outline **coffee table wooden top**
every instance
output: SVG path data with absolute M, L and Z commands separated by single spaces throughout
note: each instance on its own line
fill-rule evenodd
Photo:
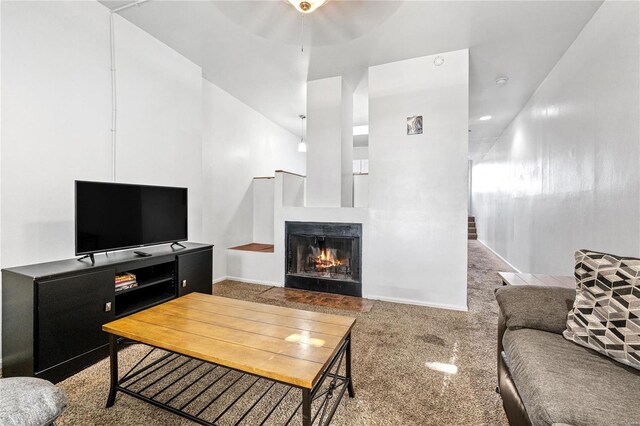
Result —
M 335 354 L 355 323 L 355 318 L 306 311 L 243 301 L 198 293 L 192 293 L 103 325 L 103 331 L 185 355 L 292 385 L 311 389 Z
M 498 272 L 505 285 L 516 285 L 514 286 L 524 285 L 548 287 L 553 286 L 557 287 L 574 288 L 576 287 L 576 282 L 574 277 L 570 276 L 559 276 L 536 274 L 505 272 Z

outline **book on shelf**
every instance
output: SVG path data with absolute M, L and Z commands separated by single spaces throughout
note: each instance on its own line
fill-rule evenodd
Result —
M 131 273 L 120 273 L 115 276 L 115 287 L 116 291 L 119 291 L 130 288 L 138 286 L 136 275 Z
M 122 285 L 116 285 L 115 290 L 117 292 L 121 291 L 138 286 L 138 284 L 134 282 L 135 283 L 130 283 Z
M 116 274 L 115 278 L 115 282 L 117 283 L 125 281 L 136 280 L 136 275 L 132 273 L 128 272 L 124 273 L 122 273 Z

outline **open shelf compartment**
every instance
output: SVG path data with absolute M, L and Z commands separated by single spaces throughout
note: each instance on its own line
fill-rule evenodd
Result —
M 169 300 L 175 297 L 176 293 L 176 267 L 175 262 L 166 262 L 158 264 L 126 271 L 136 275 L 137 286 L 115 292 L 115 317 L 119 318 L 139 311 Z

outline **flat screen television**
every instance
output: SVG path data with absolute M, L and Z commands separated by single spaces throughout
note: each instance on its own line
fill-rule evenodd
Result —
M 141 185 L 101 182 L 75 181 L 75 247 L 76 255 L 82 255 L 144 246 L 183 241 L 187 240 L 187 219 L 188 215 L 187 188 Z

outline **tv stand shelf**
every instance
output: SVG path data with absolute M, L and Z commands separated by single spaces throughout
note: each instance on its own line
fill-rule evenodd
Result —
M 154 264 L 136 269 L 131 269 L 126 272 L 136 275 L 137 286 L 120 291 L 115 291 L 115 317 L 119 318 L 142 310 L 171 299 L 176 295 L 176 262 L 173 260 L 167 262 L 165 258 L 156 259 Z
M 120 314 L 117 307 L 114 318 L 117 319 L 124 317 L 167 301 L 172 300 L 175 296 L 169 293 L 156 293 L 151 296 L 145 298 L 131 299 L 134 301 L 127 301 L 127 303 L 122 305 Z
M 101 329 L 103 324 L 192 292 L 212 293 L 212 244 L 184 243 L 184 248 L 170 245 L 144 247 L 153 256 L 143 257 L 135 255 L 132 250 L 95 255 L 95 265 L 88 259 L 80 261 L 73 259 L 2 269 L 2 345 L 3 377 L 34 376 L 57 382 L 83 369 L 108 355 L 108 337 Z M 115 291 L 115 275 L 124 272 L 135 273 L 138 286 L 119 291 Z
M 140 290 L 149 287 L 165 283 L 169 281 L 173 281 L 175 276 L 171 275 L 172 276 L 167 276 L 163 277 L 150 281 L 142 282 L 138 282 L 138 286 L 121 290 L 115 292 L 116 297 L 128 293 Z

